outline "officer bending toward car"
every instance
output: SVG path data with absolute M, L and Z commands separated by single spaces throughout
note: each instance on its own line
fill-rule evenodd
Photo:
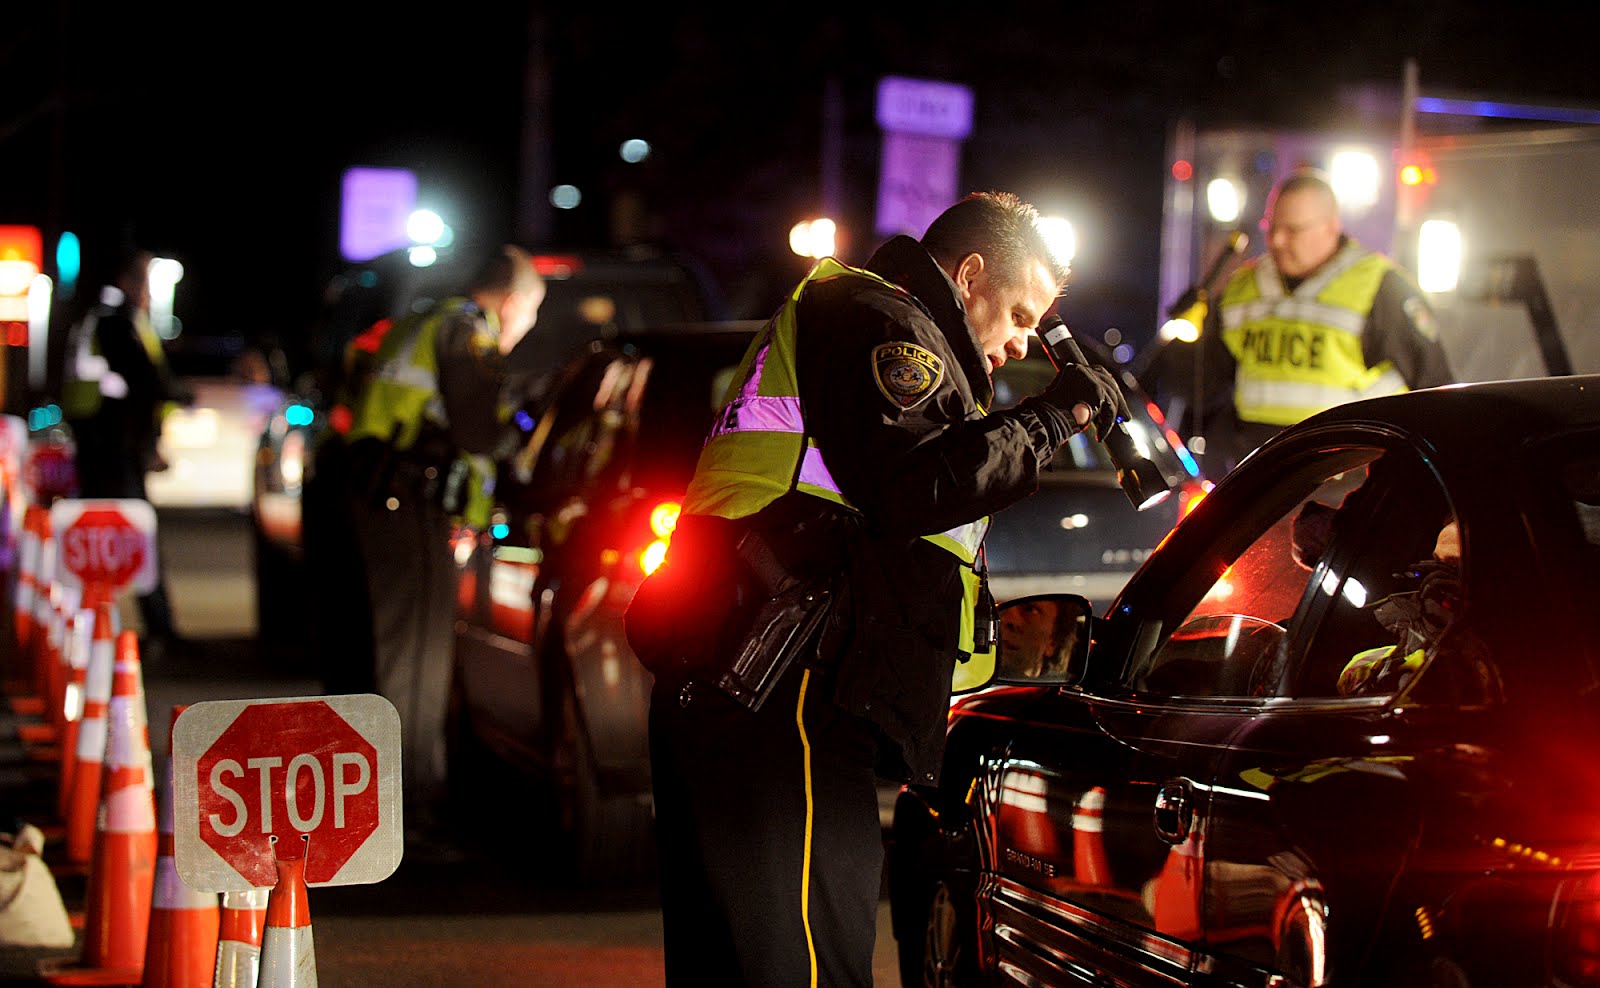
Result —
M 668 985 L 870 985 L 883 852 L 875 777 L 933 783 L 940 761 L 953 673 L 958 662 L 992 663 L 993 606 L 985 585 L 981 549 L 988 515 L 1036 491 L 1040 472 L 1066 439 L 1092 422 L 1105 434 L 1121 398 L 1107 371 L 1069 364 L 1044 393 L 990 415 L 993 370 L 1026 353 L 1027 335 L 1055 304 L 1069 274 L 1038 230 L 1035 208 L 1006 193 L 975 193 L 943 212 L 919 241 L 902 235 L 887 242 L 860 269 L 826 258 L 799 284 L 748 351 L 698 461 L 666 561 L 636 593 L 626 619 L 631 646 L 655 676 L 649 721 Z
M 341 491 L 335 494 L 347 517 L 369 597 L 374 689 L 395 704 L 401 720 L 404 815 L 408 842 L 413 850 L 449 852 L 442 819 L 446 777 L 445 725 L 453 652 L 453 624 L 457 570 L 449 549 L 453 519 L 480 528 L 486 523 L 496 459 L 513 450 L 516 432 L 507 426 L 506 355 L 534 324 L 546 289 L 526 251 L 508 245 L 493 252 L 478 269 L 465 293 L 397 321 L 377 349 L 370 378 L 351 397 L 352 420 L 338 458 Z

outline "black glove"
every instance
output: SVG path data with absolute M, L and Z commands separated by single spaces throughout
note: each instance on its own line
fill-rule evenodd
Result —
M 1044 402 L 1066 413 L 1070 420 L 1074 432 L 1081 430 L 1072 411 L 1076 405 L 1083 404 L 1091 410 L 1090 423 L 1095 426 L 1097 439 L 1109 434 L 1119 416 L 1126 419 L 1131 417 L 1121 390 L 1111 372 L 1103 367 L 1084 364 L 1065 364 L 1050 385 L 1038 397 Z

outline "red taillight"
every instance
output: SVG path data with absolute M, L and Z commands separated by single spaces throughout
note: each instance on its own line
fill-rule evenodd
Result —
M 674 501 L 657 503 L 650 511 L 649 522 L 651 533 L 654 537 L 638 555 L 639 566 L 646 576 L 652 573 L 662 564 L 681 511 L 681 503 Z

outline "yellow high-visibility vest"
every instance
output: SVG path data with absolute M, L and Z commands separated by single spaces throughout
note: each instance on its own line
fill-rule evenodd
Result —
M 1362 333 L 1383 276 L 1394 267 L 1390 260 L 1349 241 L 1327 264 L 1288 293 L 1269 255 L 1235 273 L 1226 286 L 1219 304 L 1223 341 L 1238 362 L 1233 397 L 1240 420 L 1279 426 L 1291 425 L 1319 411 L 1354 400 L 1409 390 L 1399 372 L 1386 360 L 1369 369 L 1362 355 Z
M 825 257 L 790 294 L 784 305 L 747 349 L 702 451 L 684 501 L 684 512 L 733 519 L 750 516 L 793 490 L 859 511 L 841 492 L 803 420 L 795 362 L 798 301 L 807 285 L 835 278 L 861 278 L 876 282 L 903 294 L 902 289 L 872 273 Z M 922 538 L 954 556 L 960 564 L 963 587 L 959 648 L 970 656 L 974 651 L 974 630 L 981 583 L 977 570 L 979 551 L 990 521 L 986 518 Z M 992 663 L 993 650 L 982 653 Z M 957 670 L 976 665 L 970 661 Z

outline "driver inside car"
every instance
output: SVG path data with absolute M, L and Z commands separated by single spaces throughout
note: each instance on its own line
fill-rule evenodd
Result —
M 1349 696 L 1370 690 L 1387 691 L 1399 688 L 1421 667 L 1428 647 L 1436 641 L 1453 618 L 1459 603 L 1460 537 L 1458 523 L 1453 518 L 1440 530 L 1430 558 L 1412 565 L 1401 576 L 1416 588 L 1391 594 L 1370 605 L 1374 616 L 1383 627 L 1395 635 L 1395 642 L 1357 652 L 1342 669 L 1337 684 L 1338 695 Z

